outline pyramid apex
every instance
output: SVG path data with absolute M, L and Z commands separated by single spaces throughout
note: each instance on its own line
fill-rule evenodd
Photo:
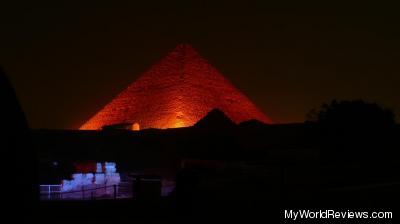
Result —
M 191 44 L 187 43 L 181 43 L 176 46 L 178 48 L 193 48 Z
M 178 44 L 175 48 L 174 51 L 184 52 L 191 51 L 197 51 L 192 47 L 193 46 L 187 43 L 180 43 L 182 44 Z

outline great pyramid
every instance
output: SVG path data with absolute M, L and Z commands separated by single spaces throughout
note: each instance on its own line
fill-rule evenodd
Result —
M 237 89 L 212 66 L 204 59 L 189 45 L 185 44 L 179 45 L 164 58 L 154 65 L 146 72 L 117 96 L 101 110 L 80 127 L 81 130 L 93 130 L 100 129 L 105 126 L 121 124 L 135 124 L 131 127 L 135 129 L 157 128 L 162 129 L 192 126 L 209 112 L 214 109 L 218 109 L 224 112 L 230 119 L 236 123 L 253 119 L 266 123 L 271 123 L 270 119 L 265 116 L 248 98 Z

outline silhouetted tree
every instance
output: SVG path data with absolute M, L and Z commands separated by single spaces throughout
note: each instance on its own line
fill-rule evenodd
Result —
M 361 100 L 357 100 L 349 101 L 346 100 L 342 101 L 333 100 L 330 104 L 323 104 L 319 111 L 311 110 L 307 116 L 307 120 L 311 122 L 315 122 L 333 127 L 354 127 L 367 126 L 380 127 L 384 128 L 391 127 L 395 124 L 395 115 L 393 111 L 389 109 L 381 107 L 381 106 L 375 103 L 368 103 Z
M 309 122 L 317 124 L 321 129 L 321 133 L 335 138 L 335 143 L 343 143 L 347 145 L 360 145 L 371 144 L 371 142 L 379 142 L 380 145 L 383 138 L 390 137 L 393 133 L 394 129 L 396 125 L 394 112 L 375 103 L 368 103 L 361 100 L 346 101 L 348 100 L 340 101 L 334 100 L 328 104 L 323 104 L 319 110 L 311 110 L 307 117 L 308 121 Z
M 321 151 L 321 159 L 323 166 L 327 166 L 329 171 L 342 178 L 345 182 L 354 181 L 368 182 L 373 179 L 377 180 L 387 174 L 392 170 L 391 164 L 395 164 L 395 160 L 397 152 L 397 147 L 392 145 L 396 142 L 396 129 L 395 116 L 394 112 L 375 103 L 369 103 L 361 100 L 343 101 L 334 100 L 328 104 L 323 104 L 319 110 L 311 110 L 307 117 L 307 121 L 314 124 L 319 130 L 319 136 Z M 360 179 L 355 181 L 354 176 Z

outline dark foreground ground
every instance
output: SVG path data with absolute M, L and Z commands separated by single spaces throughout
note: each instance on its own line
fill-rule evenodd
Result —
M 171 198 L 165 198 L 149 201 L 128 200 L 78 201 L 54 201 L 40 202 L 35 217 L 40 223 L 130 223 L 158 221 L 181 223 L 200 223 L 217 221 L 230 222 L 236 221 L 264 223 L 307 223 L 311 221 L 315 223 L 370 223 L 371 220 L 365 219 L 348 220 L 341 219 L 327 220 L 321 219 L 296 221 L 285 219 L 285 210 L 309 209 L 313 211 L 332 209 L 336 211 L 386 211 L 393 212 L 393 219 L 372 220 L 372 223 L 396 223 L 399 205 L 399 185 L 395 184 L 391 186 L 375 186 L 363 189 L 344 189 L 326 192 L 298 192 L 297 196 L 286 197 L 282 195 L 270 196 L 270 198 L 248 198 L 248 200 L 238 199 L 233 196 L 225 199 L 210 195 L 201 195 L 193 197 L 191 201 L 186 198 L 177 201 Z

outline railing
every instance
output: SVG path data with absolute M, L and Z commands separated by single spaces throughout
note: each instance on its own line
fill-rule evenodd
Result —
M 40 199 L 43 200 L 49 200 L 56 199 L 54 198 L 60 196 L 61 190 L 61 185 L 40 185 Z
M 122 182 L 117 185 L 108 185 L 89 188 L 82 187 L 82 189 L 65 192 L 61 192 L 61 185 L 40 185 L 40 196 L 41 200 L 86 200 L 109 199 L 115 199 L 128 198 L 132 198 L 132 188 L 130 183 L 126 182 Z

